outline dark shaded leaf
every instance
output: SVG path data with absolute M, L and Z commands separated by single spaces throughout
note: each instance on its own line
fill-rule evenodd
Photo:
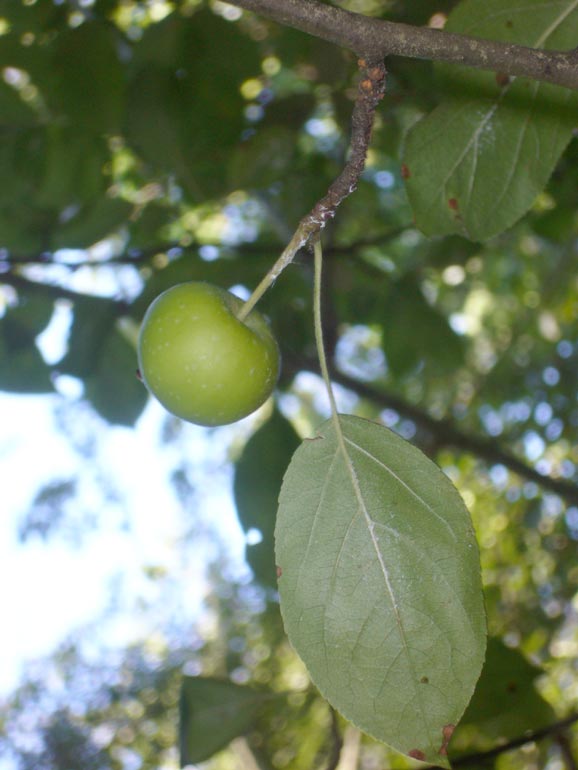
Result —
M 443 373 L 456 370 L 463 362 L 464 347 L 462 339 L 453 331 L 444 315 L 428 303 L 414 278 L 408 275 L 393 284 L 389 294 L 384 300 L 382 308 L 383 346 L 389 366 L 396 376 L 402 376 L 423 362 L 434 371 Z
M 19 304 L 8 311 L 0 321 L 0 390 L 24 393 L 42 393 L 54 391 L 49 369 L 35 344 L 35 339 L 43 330 L 50 320 L 53 310 L 53 300 L 44 297 L 20 293 Z
M 133 207 L 127 202 L 118 198 L 100 197 L 93 205 L 84 207 L 70 220 L 56 231 L 53 241 L 53 248 L 86 248 L 103 239 L 125 223 Z
M 88 296 L 76 301 L 74 305 L 74 318 L 68 341 L 68 351 L 57 367 L 59 372 L 83 379 L 94 373 L 98 367 L 102 349 L 109 335 L 114 333 L 114 325 L 119 313 L 114 302 L 109 300 L 92 298 Z
M 485 664 L 473 696 L 456 732 L 454 742 L 456 751 L 488 748 L 497 742 L 514 739 L 528 730 L 536 730 L 556 722 L 556 715 L 552 707 L 535 689 L 535 679 L 545 673 L 542 669 L 531 664 L 519 650 L 506 647 L 498 638 L 489 638 Z
M 227 154 L 240 140 L 245 122 L 243 112 L 245 104 L 239 89 L 244 80 L 259 74 L 259 58 L 253 44 L 229 23 L 204 10 L 187 19 L 174 14 L 148 30 L 135 50 L 136 73 L 130 85 L 126 126 L 129 139 L 155 169 L 174 174 L 192 198 L 197 200 L 225 192 Z M 225 49 L 230 55 L 219 55 Z
M 208 759 L 218 751 L 226 747 L 230 741 L 249 730 L 264 704 L 271 698 L 271 694 L 223 680 L 185 676 L 182 685 L 180 707 L 180 758 L 182 767 Z
M 148 394 L 144 386 L 137 377 L 136 372 L 137 366 L 135 349 L 115 327 L 107 336 L 99 351 L 98 362 L 94 371 L 86 380 L 85 395 L 103 418 L 114 424 L 132 426 L 141 414 L 148 399 Z
M 293 454 L 300 442 L 298 436 L 292 426 L 282 415 L 275 411 L 272 416 L 251 438 L 245 447 L 242 455 L 235 465 L 234 490 L 235 501 L 240 522 L 246 534 L 250 529 L 257 529 L 262 534 L 262 541 L 256 544 L 246 546 L 246 558 L 254 573 L 257 580 L 267 586 L 276 587 L 277 583 L 274 554 L 274 531 L 279 491 L 286 470 Z
M 97 21 L 88 21 L 75 28 L 66 30 L 58 38 L 53 60 L 55 75 L 57 104 L 56 109 L 62 110 L 69 125 L 95 135 L 117 132 L 120 128 L 124 91 L 124 76 L 118 53 L 118 39 L 114 27 Z

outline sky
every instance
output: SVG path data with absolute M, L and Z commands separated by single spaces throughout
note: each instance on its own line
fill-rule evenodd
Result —
M 70 632 L 92 622 L 114 603 L 119 609 L 106 628 L 107 641 L 123 645 L 146 633 L 143 622 L 142 600 L 155 607 L 158 589 L 145 573 L 143 567 L 170 568 L 174 586 L 183 586 L 169 607 L 164 597 L 158 601 L 167 612 L 181 602 L 181 612 L 198 613 L 206 588 L 202 574 L 208 560 L 217 556 L 217 539 L 222 541 L 235 568 L 244 571 L 244 535 L 239 525 L 231 493 L 232 471 L 228 456 L 231 443 L 246 440 L 255 427 L 258 414 L 232 426 L 211 430 L 184 423 L 176 442 L 168 443 L 161 439 L 167 412 L 151 398 L 134 429 L 110 425 L 82 406 L 82 383 L 62 375 L 55 382 L 57 393 L 50 395 L 16 395 L 0 392 L 0 614 L 3 632 L 0 636 L 0 698 L 14 688 L 30 659 L 49 654 Z M 78 292 L 131 300 L 142 291 L 142 278 L 134 266 L 108 266 L 102 263 L 118 246 L 112 238 L 86 251 L 63 250 L 54 255 L 54 265 L 26 267 L 26 275 L 30 280 L 51 281 Z M 77 479 L 76 494 L 63 507 L 65 524 L 46 540 L 36 535 L 21 543 L 17 532 L 40 488 L 52 481 Z M 35 341 L 48 365 L 56 363 L 65 353 L 73 313 L 68 304 L 57 302 L 50 324 Z M 178 466 L 186 467 L 187 481 L 196 490 L 187 511 L 169 478 Z M 94 452 L 89 463 L 78 448 L 84 443 L 91 443 Z M 186 542 L 186 557 L 182 552 L 183 537 L 190 533 L 192 522 L 199 528 Z M 14 301 L 8 288 L 0 297 L 0 316 L 4 302 Z M 113 491 L 107 499 L 105 489 Z
M 233 564 L 243 571 L 244 536 L 239 526 L 231 494 L 231 469 L 227 460 L 227 448 L 236 431 L 228 427 L 209 435 L 205 429 L 186 425 L 179 447 L 161 444 L 159 437 L 165 413 L 152 399 L 134 430 L 98 424 L 97 463 L 107 458 L 103 470 L 120 499 L 104 505 L 94 468 L 86 465 L 70 445 L 70 440 L 59 431 L 55 413 L 59 396 L 15 396 L 0 393 L 0 478 L 2 482 L 0 529 L 0 605 L 3 632 L 0 636 L 0 696 L 5 695 L 16 685 L 29 660 L 49 654 L 70 632 L 94 621 L 110 607 L 112 588 L 122 587 L 122 597 L 114 597 L 119 610 L 107 621 L 106 643 L 123 645 L 147 634 L 146 623 L 159 622 L 135 609 L 139 599 L 156 606 L 158 588 L 143 572 L 144 565 L 170 569 L 175 583 L 183 585 L 181 595 L 172 599 L 185 613 L 198 613 L 205 591 L 203 572 L 207 559 L 217 554 L 206 546 L 211 533 L 221 536 Z M 81 510 L 97 518 L 97 525 L 75 539 L 65 538 L 57 529 L 46 541 L 35 534 L 22 544 L 18 536 L 19 527 L 39 488 L 53 478 L 69 478 L 79 473 L 78 493 L 68 507 L 67 523 Z M 189 471 L 192 485 L 203 491 L 194 498 L 195 521 L 202 522 L 197 545 L 194 536 L 187 542 L 188 558 L 178 547 L 191 525 L 191 517 L 179 501 L 170 479 L 184 443 L 192 464 Z M 253 429 L 246 420 L 240 434 Z

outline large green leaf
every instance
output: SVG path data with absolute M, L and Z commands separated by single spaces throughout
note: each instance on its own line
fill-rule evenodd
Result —
M 478 551 L 470 517 L 457 491 L 440 469 L 413 446 L 382 426 L 353 416 L 339 416 L 340 436 L 332 420 L 322 424 L 315 439 L 304 442 L 295 454 L 283 481 L 275 536 L 282 615 L 291 642 L 304 661 L 316 686 L 335 708 L 363 730 L 405 754 L 445 766 L 447 741 L 468 703 L 482 667 L 486 635 Z
M 257 579 L 262 583 L 269 586 L 276 586 L 276 574 L 274 556 L 274 531 L 278 497 L 284 473 L 294 452 L 299 444 L 299 438 L 290 423 L 276 411 L 269 421 L 251 437 L 235 467 L 234 490 L 235 501 L 239 518 L 245 532 L 256 528 L 261 534 L 262 538 L 261 542 L 246 546 L 246 557 Z
M 180 705 L 180 744 L 181 766 L 204 761 L 223 748 L 232 740 L 250 729 L 263 704 L 271 698 L 271 694 L 223 680 L 208 678 L 186 676 L 183 680 Z
M 446 65 L 439 68 L 448 85 L 448 98 L 409 132 L 405 154 L 406 182 L 417 225 L 428 235 L 460 233 L 473 240 L 487 239 L 512 225 L 529 209 L 538 193 L 543 189 L 568 142 L 576 125 L 578 110 L 578 94 L 568 89 L 518 78 L 505 82 L 494 74 Z M 446 30 L 545 49 L 566 49 L 575 46 L 578 35 L 578 8 L 575 0 L 556 0 L 552 2 L 529 0 L 464 0 L 450 16 Z

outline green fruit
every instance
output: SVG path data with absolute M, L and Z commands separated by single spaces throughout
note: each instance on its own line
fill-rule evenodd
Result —
M 228 424 L 249 415 L 266 401 L 275 387 L 279 370 L 279 350 L 266 320 L 255 309 L 241 322 L 236 315 L 244 304 L 241 300 L 224 289 L 202 282 L 190 282 L 176 285 L 158 296 L 147 310 L 140 331 L 138 345 L 139 368 L 142 379 L 149 390 L 170 412 L 183 419 L 200 425 L 213 426 Z

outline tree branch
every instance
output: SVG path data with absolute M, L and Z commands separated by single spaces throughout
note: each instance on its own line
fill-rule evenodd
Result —
M 396 395 L 373 387 L 340 372 L 333 367 L 330 371 L 331 379 L 336 383 L 371 401 L 382 408 L 389 408 L 410 419 L 430 433 L 438 447 L 451 447 L 463 450 L 492 464 L 501 464 L 521 477 L 537 484 L 544 489 L 557 495 L 574 505 L 578 504 L 578 486 L 571 482 L 543 474 L 498 445 L 494 440 L 466 433 L 455 426 L 450 420 L 434 418 L 425 411 Z M 286 371 L 292 367 L 295 371 L 306 370 L 319 374 L 319 366 L 314 359 L 298 359 L 288 360 L 286 355 L 284 361 Z
M 484 765 L 489 760 L 502 754 L 525 745 L 531 742 L 536 742 L 552 736 L 553 737 L 557 736 L 562 731 L 578 721 L 578 714 L 571 714 L 570 716 L 546 727 L 531 732 L 495 747 L 490 750 L 460 757 L 452 761 L 452 767 L 472 767 L 477 768 Z
M 131 304 L 123 299 L 98 295 L 93 295 L 68 289 L 55 284 L 46 283 L 35 281 L 13 273 L 0 274 L 0 284 L 8 285 L 20 291 L 40 294 L 53 299 L 66 299 L 72 302 L 81 302 L 90 300 L 101 302 L 103 308 L 107 306 L 114 308 L 114 312 L 120 316 L 129 311 Z
M 351 120 L 351 134 L 349 146 L 349 156 L 343 168 L 326 193 L 315 205 L 311 211 L 303 217 L 285 249 L 267 274 L 258 285 L 237 315 L 240 321 L 245 319 L 262 296 L 295 257 L 296 253 L 324 228 L 328 221 L 334 217 L 338 207 L 346 197 L 355 191 L 364 168 L 375 116 L 376 107 L 385 94 L 386 80 L 386 70 L 382 61 L 360 58 L 358 64 L 360 75 L 357 94 Z
M 228 0 L 231 4 L 254 12 L 283 25 L 289 26 L 354 51 L 358 57 L 376 60 L 391 55 L 450 62 L 501 73 L 510 76 L 522 76 L 578 90 L 578 48 L 568 51 L 549 51 L 451 33 L 426 27 L 419 27 L 367 17 L 313 0 Z
M 554 737 L 555 742 L 558 744 L 562 758 L 563 758 L 566 770 L 578 770 L 578 766 L 572 750 L 571 742 L 564 730 L 560 730 Z
M 492 464 L 500 464 L 522 477 L 539 485 L 543 488 L 558 495 L 571 504 L 578 505 L 578 486 L 563 479 L 554 478 L 539 472 L 509 452 L 503 449 L 493 440 L 463 432 L 448 420 L 435 418 L 417 407 L 392 394 L 386 394 L 338 372 L 334 369 L 331 373 L 333 381 L 353 390 L 363 397 L 370 398 L 375 402 L 400 412 L 431 432 L 438 446 L 449 446 L 466 451 Z
M 331 741 L 328 764 L 325 770 L 337 770 L 340 761 L 341 753 L 343 746 L 343 739 L 340 732 L 337 714 L 335 710 L 331 707 Z

